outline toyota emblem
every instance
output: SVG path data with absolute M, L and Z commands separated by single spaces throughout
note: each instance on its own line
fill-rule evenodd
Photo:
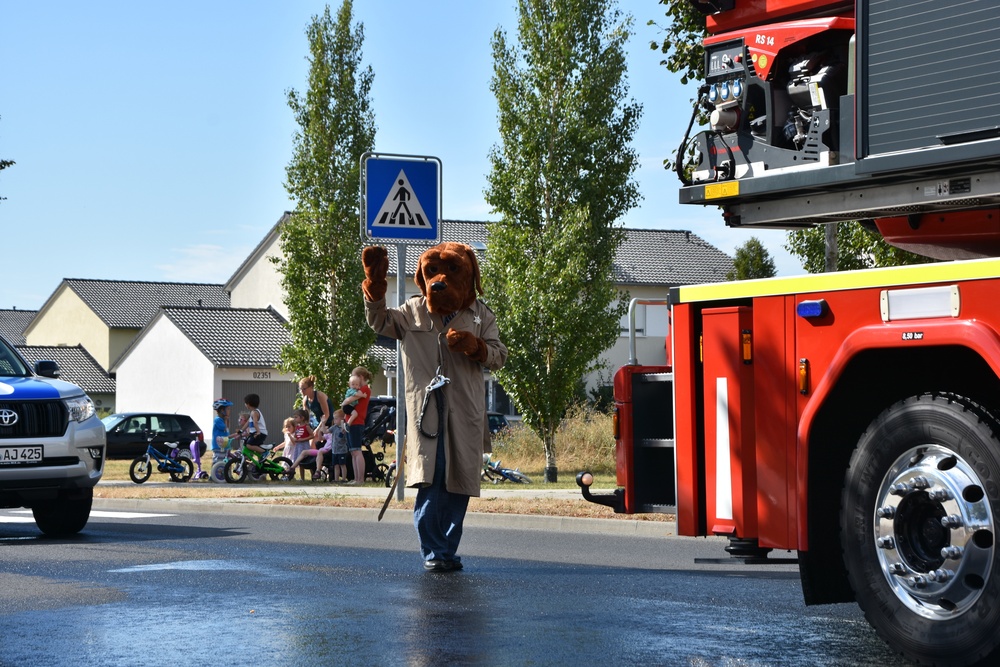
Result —
M 12 426 L 16 424 L 18 420 L 18 414 L 14 410 L 8 409 L 0 409 L 0 426 Z

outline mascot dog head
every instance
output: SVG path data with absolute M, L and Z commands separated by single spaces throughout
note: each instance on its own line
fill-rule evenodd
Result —
M 461 243 L 445 242 L 428 249 L 420 256 L 415 274 L 415 281 L 422 294 L 426 297 L 428 310 L 433 313 L 446 315 L 471 306 L 483 292 L 478 261 L 474 248 Z

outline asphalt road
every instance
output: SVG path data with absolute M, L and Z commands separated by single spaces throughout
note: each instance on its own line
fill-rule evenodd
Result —
M 487 515 L 470 515 L 461 552 L 467 568 L 460 573 L 426 573 L 421 568 L 409 512 L 393 510 L 378 524 L 373 511 L 174 501 L 101 501 L 85 532 L 71 540 L 42 539 L 25 513 L 0 510 L 0 666 L 30 665 L 565 665 L 576 664 L 727 666 L 903 666 L 869 628 L 854 605 L 804 608 L 795 566 L 704 565 L 694 558 L 723 556 L 721 540 L 671 537 L 671 524 L 662 524 L 646 535 L 627 522 L 509 518 Z

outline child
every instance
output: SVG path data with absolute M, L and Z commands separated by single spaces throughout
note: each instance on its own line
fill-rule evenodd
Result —
M 260 446 L 265 443 L 267 436 L 267 429 L 263 415 L 259 409 L 260 399 L 257 394 L 248 394 L 244 400 L 248 415 L 245 427 L 245 432 L 240 434 L 246 436 L 245 445 L 250 449 L 259 453 L 263 453 L 266 451 Z
M 335 423 L 333 433 L 333 481 L 340 483 L 347 482 L 348 433 L 344 423 L 344 412 L 338 409 L 334 414 Z
M 348 428 L 349 436 L 349 452 L 354 470 L 354 479 L 345 484 L 352 485 L 363 485 L 365 480 L 365 463 L 362 450 L 365 424 L 368 406 L 371 394 L 369 384 L 371 380 L 371 374 L 367 368 L 358 366 L 352 372 L 352 376 L 356 376 L 362 381 L 356 393 L 344 401 L 351 402 L 354 406 L 353 420 Z
M 229 408 L 234 404 L 224 398 L 220 398 L 213 402 L 213 408 L 216 413 L 213 423 L 212 439 L 210 443 L 213 455 L 213 465 L 224 460 L 233 436 L 229 435 L 229 430 L 227 422 L 229 414 Z
M 306 448 L 313 437 L 313 433 L 308 424 L 309 416 L 309 411 L 305 409 L 300 409 L 293 412 L 294 428 L 292 435 L 292 451 L 287 454 L 294 461 L 298 461 L 301 454 Z M 305 481 L 304 470 L 300 469 L 300 480 Z M 294 470 L 295 464 L 289 469 L 289 473 Z M 290 479 L 295 476 L 289 476 Z
M 289 417 L 284 420 L 282 430 L 283 438 L 283 442 L 274 447 L 272 451 L 274 452 L 283 451 L 287 454 L 291 454 L 294 443 L 293 436 L 295 427 L 295 423 L 293 417 Z
M 296 467 L 304 474 L 300 465 L 304 460 L 315 456 L 315 471 L 312 476 L 312 481 L 324 480 L 323 458 L 328 455 L 332 456 L 333 442 L 337 433 L 345 433 L 343 429 L 343 413 L 340 409 L 334 412 L 335 423 L 332 432 L 325 433 L 321 436 L 322 447 L 303 450 L 293 462 L 292 466 L 286 470 L 285 475 L 290 478 L 294 478 L 294 471 Z
M 347 417 L 346 421 L 348 428 L 353 424 L 357 416 L 354 404 L 354 401 L 359 399 L 352 399 L 352 397 L 358 394 L 362 384 L 361 378 L 357 375 L 352 374 L 349 379 L 349 388 L 346 392 L 342 407 L 343 412 Z

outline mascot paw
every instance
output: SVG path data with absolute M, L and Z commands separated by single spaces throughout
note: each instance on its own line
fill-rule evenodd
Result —
M 362 289 L 367 301 L 378 301 L 385 297 L 387 286 L 386 278 L 388 271 L 388 254 L 386 248 L 379 246 L 369 246 L 364 249 L 362 255 L 362 261 L 366 278 L 362 283 Z
M 466 331 L 458 331 L 450 328 L 446 335 L 449 349 L 454 352 L 463 353 L 471 359 L 481 363 L 485 363 L 487 356 L 487 347 L 485 342 L 470 332 Z

